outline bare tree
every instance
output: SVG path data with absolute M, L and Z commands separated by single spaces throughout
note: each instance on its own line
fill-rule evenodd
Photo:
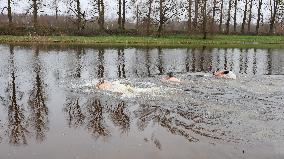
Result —
M 31 2 L 28 9 L 27 10 L 25 14 L 28 14 L 32 12 L 32 23 L 35 30 L 36 32 L 38 29 L 38 16 L 39 12 L 43 12 L 43 10 L 39 10 L 44 6 L 46 6 L 43 2 L 42 0 L 28 0 Z
M 159 22 L 158 35 L 160 36 L 163 29 L 163 26 L 165 22 L 165 14 L 164 16 L 165 12 L 165 5 L 164 7 L 165 0 L 159 0 Z
M 138 32 L 140 19 L 141 12 L 140 12 L 138 4 L 136 4 L 136 10 L 135 14 L 136 18 L 136 29 Z
M 121 0 L 118 0 L 118 13 L 117 11 L 118 17 L 118 29 L 121 30 L 122 30 L 122 10 L 121 12 L 122 8 L 122 4 Z
M 141 14 L 140 8 L 142 7 L 138 7 L 141 5 L 141 2 L 138 0 L 131 0 L 131 2 L 130 0 L 131 4 L 133 7 L 135 15 L 136 23 L 136 29 L 138 32 L 139 28 L 140 19 L 142 12 Z M 138 3 L 140 2 L 140 4 Z
M 217 7 L 217 0 L 214 0 L 213 3 L 212 15 L 211 26 L 211 34 L 212 34 L 215 28 L 215 19 Z
M 94 6 L 95 14 L 98 14 L 98 22 L 99 28 L 100 30 L 104 30 L 105 28 L 104 29 L 105 17 L 105 5 L 104 0 L 94 0 Z
M 72 22 L 75 23 L 76 26 L 78 31 L 80 31 L 84 29 L 86 24 L 85 13 L 85 11 L 82 11 L 81 5 L 81 1 L 79 0 L 70 0 L 66 3 L 69 3 L 68 13 L 71 14 L 75 15 L 76 20 Z
M 136 22 L 136 29 L 140 28 L 138 26 L 141 21 L 142 26 L 141 24 L 140 26 L 144 27 L 141 29 L 145 30 L 147 35 L 150 35 L 151 27 L 153 22 L 154 16 L 153 17 L 154 11 L 155 0 L 131 0 L 131 5 L 134 6 L 135 6 L 135 11 L 134 11 L 136 15 L 135 14 Z
M 237 20 L 237 12 L 238 0 L 235 0 L 234 5 L 234 31 L 236 34 Z
M 123 13 L 122 18 L 122 30 L 125 30 L 126 14 L 126 0 L 122 0 L 122 15 Z
M 256 30 L 256 34 L 259 34 L 259 29 L 261 17 L 261 14 L 262 2 L 263 4 L 262 0 L 258 0 L 258 10 L 257 17 Z
M 197 28 L 198 22 L 199 8 L 199 4 L 200 0 L 194 0 L 195 5 L 194 3 L 195 7 L 194 5 L 195 8 L 194 10 L 194 14 L 193 25 L 195 31 Z
M 78 31 L 79 30 L 83 29 L 82 23 L 83 19 L 83 18 L 85 15 L 85 13 L 82 13 L 81 8 L 80 0 L 76 0 L 76 8 L 77 14 L 76 12 L 77 20 L 77 24 L 76 22 L 77 26 Z
M 271 2 L 272 0 L 270 0 L 270 12 L 271 14 L 269 28 L 269 34 L 273 34 L 275 29 L 274 27 L 275 27 L 276 16 L 277 16 L 279 9 L 280 4 L 283 3 L 281 0 L 275 0 L 272 2 Z
M 187 30 L 188 34 L 190 34 L 192 29 L 192 0 L 187 0 L 188 4 L 188 18 L 187 22 L 188 26 Z
M 253 0 L 250 0 L 250 6 L 249 11 L 248 24 L 248 33 L 252 32 L 251 31 L 251 24 L 252 16 L 252 12 Z
M 221 0 L 220 14 L 219 25 L 219 32 L 221 33 L 222 32 L 222 28 L 223 14 L 224 0 Z
M 244 11 L 243 20 L 241 28 L 241 33 L 244 33 L 244 30 L 246 22 L 247 17 L 245 16 L 247 16 L 247 12 L 248 0 L 245 0 L 245 6 Z
M 3 14 L 4 10 L 7 10 L 7 14 L 9 22 L 9 27 L 13 26 L 12 25 L 12 10 L 11 3 L 14 1 L 10 0 L 7 0 L 7 6 L 6 6 L 2 9 L 1 14 Z
M 38 0 L 32 0 L 33 15 L 33 22 L 34 28 L 36 28 L 37 30 L 38 24 L 38 12 L 39 8 L 38 4 Z
M 9 23 L 9 27 L 12 27 L 12 22 L 13 24 L 12 19 L 12 11 L 11 6 L 12 0 L 8 0 L 7 3 L 8 4 L 7 7 L 8 15 Z
M 51 3 L 51 8 L 55 10 L 55 15 L 56 21 L 58 19 L 58 15 L 60 10 L 59 9 L 59 4 L 60 0 L 53 0 Z
M 158 31 L 158 36 L 161 36 L 162 33 L 164 28 L 165 23 L 172 18 L 172 17 L 177 15 L 177 4 L 176 0 L 158 0 L 158 12 L 159 16 L 158 21 L 158 28 L 157 33 Z
M 118 0 L 118 13 L 117 11 L 118 17 L 118 29 L 121 30 L 125 30 L 126 14 L 125 16 L 126 12 L 126 0 Z
M 232 0 L 229 0 L 228 12 L 227 17 L 228 15 L 226 25 L 226 34 L 230 33 L 229 32 L 230 24 L 231 14 Z
M 203 3 L 202 6 L 203 22 L 203 39 L 206 39 L 207 37 L 207 0 L 203 0 L 202 2 Z
M 151 19 L 152 9 L 153 5 L 152 7 L 154 1 L 152 0 L 148 0 L 147 3 L 148 7 L 147 18 L 146 22 L 147 24 L 146 23 L 147 27 L 147 35 L 149 35 L 150 31 Z

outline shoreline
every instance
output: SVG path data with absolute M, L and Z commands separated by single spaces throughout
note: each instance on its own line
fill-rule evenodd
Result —
M 284 48 L 284 36 L 254 36 L 232 35 L 218 35 L 209 37 L 205 40 L 198 36 L 169 36 L 157 37 L 129 36 L 96 36 L 92 37 L 80 36 L 22 36 L 0 35 L 0 44 L 29 44 L 60 45 L 81 45 L 104 46 L 145 47 L 177 47 L 186 48 L 197 47 L 220 48 L 276 48 Z

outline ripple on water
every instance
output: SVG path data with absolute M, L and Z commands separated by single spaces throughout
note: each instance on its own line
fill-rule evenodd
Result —
M 179 75 L 183 82 L 179 84 L 166 82 L 162 82 L 158 79 L 150 79 L 128 81 L 124 80 L 112 82 L 118 87 L 116 89 L 104 91 L 95 88 L 96 80 L 81 83 L 71 84 L 71 88 L 83 93 L 100 93 L 122 99 L 131 103 L 138 103 L 140 106 L 132 111 L 138 119 L 144 122 L 148 120 L 152 121 L 159 118 L 163 118 L 161 124 L 174 134 L 178 134 L 185 137 L 190 141 L 198 141 L 200 136 L 219 140 L 239 142 L 242 141 L 266 141 L 284 139 L 280 132 L 284 132 L 284 126 L 280 126 L 283 121 L 283 93 L 283 83 L 279 82 L 279 77 L 276 78 L 260 77 L 256 80 L 245 77 L 241 77 L 237 80 L 229 80 L 219 79 L 209 76 L 205 76 L 185 75 Z M 131 85 L 133 91 L 129 91 L 121 88 L 127 84 Z M 262 87 L 256 87 L 256 85 L 262 85 Z

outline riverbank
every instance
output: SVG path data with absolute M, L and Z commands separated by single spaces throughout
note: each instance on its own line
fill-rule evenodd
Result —
M 205 40 L 200 36 L 175 36 L 153 37 L 129 36 L 97 36 L 93 37 L 75 36 L 8 36 L 0 36 L 0 43 L 30 43 L 53 44 L 75 44 L 98 45 L 106 45 L 133 46 L 137 46 L 176 47 L 201 47 L 205 46 L 208 47 L 231 48 L 284 48 L 284 36 L 254 36 L 232 35 L 221 35 L 211 36 Z

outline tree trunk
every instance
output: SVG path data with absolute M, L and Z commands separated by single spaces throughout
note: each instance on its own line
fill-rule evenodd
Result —
M 152 7 L 153 0 L 149 0 L 149 2 L 148 0 L 149 4 L 147 16 L 147 22 L 146 26 L 147 24 L 146 29 L 147 35 L 151 34 L 150 33 L 150 27 L 151 21 Z
M 230 23 L 231 15 L 231 6 L 232 0 L 229 0 L 228 14 L 228 16 L 226 24 L 226 34 L 229 34 Z
M 57 5 L 55 8 L 55 15 L 56 21 L 58 18 L 58 16 L 59 10 Z
M 244 33 L 244 29 L 246 21 L 247 10 L 248 0 L 245 0 L 245 6 L 244 13 L 243 20 L 241 28 L 241 33 L 243 34 Z
M 122 30 L 125 30 L 126 14 L 126 0 L 123 0 L 122 7 L 123 8 L 122 11 L 123 15 L 122 16 Z
M 203 0 L 203 6 L 204 4 L 203 9 L 203 39 L 206 39 L 207 37 L 207 0 Z
M 55 9 L 55 17 L 57 21 L 58 18 L 59 9 L 58 2 L 59 0 L 52 0 L 52 8 Z
M 273 34 L 274 32 L 274 26 L 277 12 L 278 8 L 278 4 L 279 4 L 278 0 L 274 0 L 273 7 L 273 9 L 270 22 L 269 29 L 269 34 Z
M 195 8 L 194 12 L 196 12 L 194 14 L 193 25 L 195 32 L 197 29 L 198 18 L 199 12 L 199 0 L 195 0 Z
M 252 14 L 252 10 L 253 0 L 251 0 L 250 3 L 249 15 L 248 20 L 248 33 L 252 32 L 251 31 L 251 26 Z
M 257 1 L 259 2 L 258 7 L 257 21 L 256 28 L 256 34 L 259 34 L 259 28 L 260 24 L 261 14 L 262 0 Z
M 234 10 L 235 8 L 234 13 L 234 33 L 236 33 L 237 21 L 237 8 L 238 0 L 235 0 L 235 3 L 234 8 L 235 6 Z
M 12 13 L 11 4 L 11 0 L 8 0 L 8 7 L 7 8 L 8 12 L 9 26 L 10 27 L 12 27 Z
M 101 0 L 101 25 L 102 29 L 104 29 L 105 19 L 105 5 L 104 0 Z
M 121 0 L 118 0 L 118 29 L 121 30 L 122 30 L 122 15 L 121 11 L 122 7 L 121 4 L 122 6 Z
M 101 27 L 101 16 L 100 18 L 101 12 L 101 0 L 96 0 L 97 4 L 98 17 L 98 21 L 99 27 Z M 102 28 L 100 28 L 100 29 L 101 29 Z
M 213 7 L 212 12 L 213 12 L 211 24 L 211 34 L 213 34 L 215 27 L 215 22 L 216 10 L 217 0 L 214 0 L 213 3 Z
M 191 21 L 192 17 L 192 11 L 191 13 L 192 7 L 192 0 L 188 0 L 188 18 L 187 22 L 188 26 L 187 31 L 189 35 L 191 32 L 192 26 L 191 28 L 192 24 L 192 19 Z
M 37 19 L 38 15 L 38 11 L 37 0 L 32 0 L 33 4 L 32 3 L 33 13 L 33 25 L 36 30 L 37 30 L 38 26 L 38 20 Z
M 166 0 L 159 0 L 159 23 L 158 32 L 158 36 L 161 36 L 163 29 L 163 27 L 165 19 L 163 18 L 165 18 L 164 11 L 164 1 Z
M 79 32 L 81 29 L 82 18 L 81 13 L 80 0 L 76 0 L 76 10 L 77 14 L 76 12 L 77 16 L 76 14 L 77 18 L 76 22 L 77 24 L 77 28 Z
M 137 4 L 136 7 L 136 28 L 137 32 L 139 28 L 139 23 L 140 19 L 139 14 L 139 8 Z
M 99 26 L 100 30 L 104 30 L 104 1 L 102 0 L 97 0 L 98 14 L 99 14 L 98 21 Z
M 223 14 L 223 10 L 224 0 L 221 0 L 221 5 L 220 12 L 221 10 L 220 17 L 219 30 L 220 34 L 222 32 L 222 28 Z

